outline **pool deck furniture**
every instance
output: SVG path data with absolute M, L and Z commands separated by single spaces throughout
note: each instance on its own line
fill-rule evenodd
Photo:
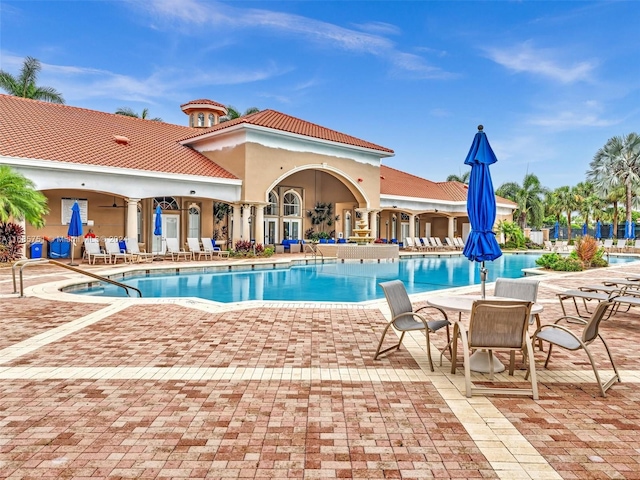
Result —
M 177 238 L 166 238 L 166 256 L 170 256 L 173 261 L 182 259 L 187 260 L 192 260 L 194 255 L 190 252 L 180 248 Z
M 446 311 L 450 310 L 458 313 L 457 317 L 453 315 L 450 319 L 454 324 L 453 349 L 451 364 L 451 373 L 455 375 L 456 369 L 456 357 L 457 337 L 462 331 L 466 332 L 467 326 L 467 321 L 461 314 L 471 312 L 473 304 L 476 300 L 482 300 L 481 296 L 475 295 L 461 295 L 459 296 L 438 296 L 432 297 L 427 300 L 428 305 L 434 306 L 442 309 Z M 481 373 L 490 373 L 492 369 L 496 373 L 504 371 L 506 367 L 494 356 L 490 359 L 488 353 L 478 350 L 470 358 L 469 362 L 470 370 Z M 543 305 L 534 302 L 531 309 L 531 315 L 539 315 L 544 309 Z M 520 299 L 490 296 L 486 296 L 484 300 L 507 301 L 505 302 L 517 301 Z
M 606 315 L 608 310 L 614 310 L 616 307 L 613 301 L 601 301 L 588 320 L 580 318 L 567 316 L 561 317 L 552 324 L 548 324 L 538 327 L 533 336 L 533 340 L 541 340 L 550 343 L 544 367 L 547 368 L 551 356 L 553 345 L 571 351 L 584 350 L 590 362 L 602 397 L 606 397 L 606 392 L 615 382 L 622 382 L 608 345 L 599 332 L 600 323 L 611 315 Z M 614 376 L 606 382 L 602 382 L 597 368 L 589 348 L 598 337 L 604 346 L 614 371 Z M 577 323 L 585 325 L 579 337 L 572 330 L 560 324 L 563 320 L 574 324 Z M 531 371 L 534 372 L 533 364 Z
M 84 241 L 85 251 L 84 249 L 84 254 L 89 264 L 95 264 L 96 259 L 102 259 L 106 265 L 106 263 L 111 263 L 111 255 L 108 253 L 102 250 L 99 244 L 99 240 L 95 238 L 85 238 Z
M 118 259 L 122 259 L 123 263 L 127 263 L 132 262 L 134 257 L 121 248 L 120 245 L 119 240 L 110 238 L 104 240 L 106 252 L 110 255 L 112 263 L 117 264 Z
M 201 260 L 204 255 L 205 260 L 207 259 L 211 259 L 213 252 L 206 249 L 203 250 L 200 246 L 200 242 L 198 238 L 188 237 L 187 239 L 187 243 L 189 251 L 192 255 L 192 257 L 194 260 L 197 254 L 197 260 Z
M 383 290 L 391 313 L 391 319 L 384 329 L 374 356 L 374 361 L 381 355 L 392 350 L 399 350 L 406 332 L 420 330 L 425 331 L 426 341 L 426 349 L 431 371 L 435 371 L 432 360 L 429 335 L 441 329 L 446 328 L 448 342 L 451 343 L 450 328 L 450 323 L 445 312 L 438 307 L 428 306 L 414 309 L 407 293 L 403 282 L 399 280 L 386 281 L 379 284 Z M 386 334 L 392 326 L 397 331 L 401 332 L 398 343 L 381 351 Z M 432 315 L 437 316 L 435 320 Z
M 140 263 L 153 261 L 155 255 L 145 250 L 140 250 L 137 240 L 135 239 L 125 238 L 126 252 L 133 256 L 133 261 Z

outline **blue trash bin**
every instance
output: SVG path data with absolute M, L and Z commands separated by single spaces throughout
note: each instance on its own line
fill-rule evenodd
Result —
M 43 244 L 40 242 L 35 242 L 30 244 L 30 258 L 33 259 L 37 259 L 42 258 L 42 250 Z
M 70 258 L 71 242 L 67 238 L 61 237 L 57 237 L 49 242 L 49 258 L 53 259 L 66 258 Z

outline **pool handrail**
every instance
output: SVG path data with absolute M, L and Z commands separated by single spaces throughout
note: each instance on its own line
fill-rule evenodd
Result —
M 138 297 L 142 299 L 142 294 L 140 290 L 136 288 L 100 275 L 95 274 L 69 265 L 64 263 L 53 260 L 40 258 L 42 259 L 23 259 L 14 263 L 12 270 L 14 293 L 18 293 L 16 283 L 16 278 L 15 273 L 16 267 L 20 266 L 19 279 L 20 277 L 20 298 L 24 298 L 23 272 L 24 268 L 28 266 L 47 264 L 56 265 L 74 272 L 86 275 L 106 283 L 109 283 L 124 289 L 128 296 L 131 297 L 130 288 L 138 293 Z

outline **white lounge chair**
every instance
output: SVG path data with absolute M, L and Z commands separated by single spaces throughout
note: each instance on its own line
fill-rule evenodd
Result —
M 171 256 L 171 260 L 180 260 L 181 257 L 185 260 L 191 260 L 193 257 L 192 253 L 180 248 L 177 238 L 166 238 L 166 245 L 167 251 L 166 255 Z
M 435 250 L 435 246 L 431 244 L 428 237 L 422 237 L 421 239 L 424 245 L 426 250 L 429 251 Z
M 218 246 L 214 246 L 211 238 L 207 238 L 203 237 L 201 239 L 204 251 L 211 252 L 213 256 L 214 254 L 221 258 L 225 257 L 229 258 L 229 251 L 223 250 Z
M 105 241 L 105 248 L 107 252 L 110 256 L 113 263 L 117 263 L 118 259 L 122 259 L 124 264 L 133 260 L 133 256 L 125 251 L 121 250 L 118 239 L 114 238 L 106 238 Z
M 211 259 L 213 253 L 212 251 L 204 250 L 200 248 L 200 242 L 198 238 L 189 237 L 191 238 L 187 238 L 187 242 L 190 253 L 191 252 L 193 259 L 197 255 L 199 261 L 204 255 L 205 259 Z
M 418 251 L 424 251 L 426 248 L 422 243 L 419 237 L 414 237 L 414 243 Z
M 84 254 L 90 264 L 95 264 L 96 259 L 102 259 L 106 265 L 106 263 L 111 263 L 111 255 L 101 249 L 99 243 L 98 239 L 94 238 L 85 238 L 84 241 L 85 251 L 84 249 Z
M 415 250 L 416 250 L 416 246 L 414 243 L 413 239 L 409 237 L 407 237 L 405 238 L 404 249 Z
M 129 238 L 125 238 L 126 250 L 128 254 L 132 255 L 134 261 L 139 262 L 145 262 L 153 260 L 154 254 L 146 252 L 146 250 L 140 250 L 137 240 Z

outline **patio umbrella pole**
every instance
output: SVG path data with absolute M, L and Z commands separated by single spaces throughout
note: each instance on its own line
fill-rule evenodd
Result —
M 484 260 L 481 264 L 480 274 L 481 284 L 481 298 L 484 299 L 486 298 L 486 284 L 485 286 L 488 271 L 489 270 L 485 268 L 485 263 Z

